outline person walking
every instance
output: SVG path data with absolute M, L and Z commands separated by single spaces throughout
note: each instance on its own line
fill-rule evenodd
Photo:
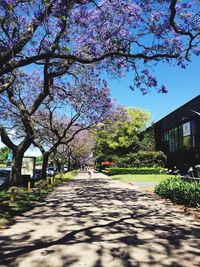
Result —
M 90 167 L 88 169 L 88 173 L 90 179 L 92 176 L 92 168 Z

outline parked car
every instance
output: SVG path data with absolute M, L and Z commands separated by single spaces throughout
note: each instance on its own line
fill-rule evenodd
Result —
M 4 168 L 0 169 L 0 187 L 5 187 L 9 185 L 10 176 L 11 172 L 11 168 Z
M 40 180 L 42 177 L 42 170 L 40 169 L 35 169 L 33 178 L 34 180 L 35 181 Z
M 62 172 L 67 172 L 68 171 L 68 167 L 67 166 L 63 166 L 62 170 L 64 171 Z
M 56 173 L 54 167 L 49 167 L 48 169 L 47 167 L 46 174 L 46 175 L 51 177 L 52 176 Z

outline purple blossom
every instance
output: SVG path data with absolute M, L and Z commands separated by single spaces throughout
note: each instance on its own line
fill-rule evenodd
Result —
M 149 75 L 149 71 L 146 69 L 142 70 L 141 72 L 147 76 Z
M 78 57 L 78 61 L 74 60 L 70 68 L 71 74 L 76 75 L 85 68 L 93 68 L 93 75 L 101 77 L 101 72 L 107 72 L 110 76 L 119 78 L 124 76 L 128 71 L 133 71 L 136 76 L 140 76 L 139 80 L 135 81 L 135 86 L 143 92 L 147 91 L 154 86 L 157 90 L 157 80 L 150 73 L 153 66 L 161 60 L 170 63 L 174 61 L 182 68 L 186 67 L 185 61 L 187 53 L 187 49 L 191 44 L 190 55 L 199 55 L 199 35 L 200 27 L 197 12 L 200 8 L 200 4 L 198 0 L 191 1 L 181 0 L 177 2 L 175 23 L 178 30 L 175 32 L 170 24 L 169 18 L 171 1 L 165 0 L 161 1 L 143 0 L 134 1 L 130 0 L 102 0 L 98 1 L 98 8 L 94 3 L 84 0 L 72 2 L 72 6 L 69 7 L 67 1 L 61 0 L 55 0 L 51 6 L 52 1 L 32 1 L 2 0 L 0 3 L 0 15 L 4 21 L 4 30 L 0 28 L 0 50 L 2 54 L 10 49 L 13 50 L 27 31 L 30 25 L 35 24 L 29 37 L 20 50 L 13 54 L 7 62 L 3 63 L 4 67 L 13 62 L 18 62 L 24 59 L 39 58 L 40 55 L 51 54 L 52 52 L 61 58 L 51 58 L 52 70 L 55 70 L 60 63 L 63 67 L 67 62 L 61 57 L 68 56 L 74 59 Z M 130 53 L 134 54 L 130 61 L 126 57 L 116 56 L 114 52 L 127 55 Z M 190 40 L 189 35 L 180 34 L 181 31 L 189 31 L 194 37 L 190 45 Z M 56 48 L 54 42 L 60 30 L 62 32 Z M 170 55 L 165 57 L 153 57 L 157 54 L 165 54 Z M 173 55 L 181 55 L 175 59 L 170 58 Z M 86 60 L 87 64 L 80 64 Z M 112 57 L 108 54 L 112 51 Z M 35 63 L 43 63 L 39 60 Z M 90 61 L 93 63 L 88 67 Z M 102 55 L 109 55 L 105 57 Z
M 157 92 L 161 93 L 168 93 L 167 89 L 165 85 L 162 85 L 161 89 Z

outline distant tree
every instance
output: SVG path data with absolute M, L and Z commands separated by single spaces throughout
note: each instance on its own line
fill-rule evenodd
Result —
M 11 153 L 11 149 L 7 148 L 9 147 L 3 147 L 1 148 L 0 149 L 0 163 L 6 163 L 8 158 L 7 159 L 8 155 L 9 154 Z
M 85 163 L 85 159 L 89 157 L 91 155 L 92 151 L 93 143 L 93 139 L 91 134 L 88 130 L 84 130 L 80 132 L 74 137 L 74 138 L 68 145 L 64 142 L 58 147 L 55 155 L 55 159 L 63 165 L 67 165 L 68 166 L 68 170 L 74 169 L 80 167 L 80 165 Z
M 37 158 L 36 156 L 36 164 L 42 164 L 43 161 L 43 157 L 42 156 L 38 156 Z
M 149 126 L 146 130 L 141 133 L 140 140 L 140 149 L 143 151 L 154 151 L 156 150 L 155 137 L 154 128 L 154 124 L 150 125 L 152 126 Z
M 112 122 L 108 120 L 101 126 L 100 130 L 97 130 L 94 134 L 94 155 L 97 161 L 99 162 L 107 160 L 112 161 L 115 156 L 122 156 L 126 154 L 136 152 L 140 150 L 140 146 L 141 136 L 142 133 L 145 129 L 150 121 L 150 114 L 146 111 L 142 110 L 138 108 L 129 108 L 124 110 L 125 114 L 124 118 L 116 118 L 116 120 Z

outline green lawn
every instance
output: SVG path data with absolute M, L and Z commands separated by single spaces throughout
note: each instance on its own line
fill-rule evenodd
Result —
M 142 175 L 133 175 L 127 174 L 125 175 L 115 175 L 111 176 L 111 178 L 119 180 L 123 182 L 129 183 L 130 182 L 158 182 L 158 183 L 170 177 L 173 177 L 173 175 L 165 174 L 158 174 Z

